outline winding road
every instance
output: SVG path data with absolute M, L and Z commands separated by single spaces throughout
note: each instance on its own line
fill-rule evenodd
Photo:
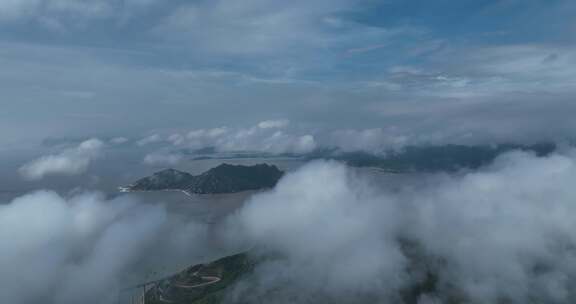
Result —
M 215 276 L 199 276 L 198 273 L 200 271 L 196 271 L 190 276 L 201 278 L 199 279 L 207 282 L 205 282 L 200 283 L 191 285 L 187 284 L 184 284 L 175 282 L 172 286 L 179 288 L 186 289 L 193 289 L 207 286 L 218 282 L 221 281 L 221 277 Z M 174 301 L 165 298 L 164 295 L 165 293 L 163 289 L 159 286 L 157 287 L 159 294 L 159 300 L 164 303 L 174 303 Z

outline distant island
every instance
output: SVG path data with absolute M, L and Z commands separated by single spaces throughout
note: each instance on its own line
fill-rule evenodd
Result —
M 321 147 L 313 151 L 301 154 L 289 153 L 271 154 L 273 153 L 240 151 L 224 153 L 219 152 L 213 147 L 195 150 L 185 150 L 179 151 L 190 156 L 192 160 L 223 160 L 252 158 L 257 159 L 287 158 L 300 160 L 304 162 L 315 160 L 337 160 L 354 167 L 367 167 L 378 168 L 388 173 L 403 173 L 424 172 L 428 173 L 441 172 L 452 172 L 470 169 L 477 169 L 493 162 L 499 156 L 510 151 L 522 151 L 532 153 L 538 156 L 546 156 L 557 150 L 557 144 L 548 142 L 530 144 L 515 144 L 511 143 L 470 145 L 450 144 L 407 146 L 397 149 L 365 151 L 361 150 L 353 151 L 344 151 L 337 147 Z
M 256 190 L 274 187 L 280 178 L 283 176 L 283 172 L 273 165 L 263 164 L 248 166 L 240 165 L 222 164 L 199 175 L 193 175 L 189 173 L 170 168 L 157 172 L 150 176 L 142 178 L 130 185 L 118 188 L 122 192 L 151 191 L 181 191 L 188 195 L 195 194 L 216 194 L 233 193 L 251 190 Z
M 408 146 L 396 151 L 383 151 L 379 153 L 358 151 L 354 152 L 344 152 L 334 149 L 317 150 L 305 156 L 305 160 L 324 159 L 332 159 L 344 162 L 352 167 L 372 167 L 382 169 L 389 173 L 432 172 L 452 172 L 464 169 L 476 169 L 489 164 L 504 153 L 514 151 L 523 151 L 533 153 L 539 156 L 549 155 L 557 149 L 556 143 L 541 143 L 530 145 L 502 144 L 498 145 L 481 145 L 471 146 L 450 144 L 433 146 Z

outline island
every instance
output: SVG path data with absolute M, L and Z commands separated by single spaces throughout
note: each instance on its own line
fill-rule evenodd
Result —
M 146 283 L 136 287 L 143 288 L 140 303 L 155 304 L 173 303 L 178 304 L 189 304 L 196 303 L 200 304 L 215 303 L 222 303 L 229 286 L 233 285 L 252 271 L 257 262 L 245 252 L 229 256 L 204 264 L 200 264 L 194 265 L 176 274 L 160 280 Z
M 274 187 L 284 173 L 275 166 L 267 164 L 258 164 L 250 166 L 240 165 L 233 165 L 224 163 L 205 172 L 199 175 L 193 175 L 189 173 L 170 168 L 157 172 L 150 176 L 142 178 L 127 186 L 118 188 L 122 192 L 151 191 L 181 191 L 188 195 L 199 194 L 216 194 L 233 193 L 245 191 L 265 189 Z

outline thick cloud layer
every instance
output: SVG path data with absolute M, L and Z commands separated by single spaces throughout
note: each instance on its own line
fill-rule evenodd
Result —
M 66 199 L 53 192 L 39 191 L 18 198 L 6 205 L 0 205 L 0 270 L 0 302 L 19 304 L 48 303 L 68 304 L 83 303 L 116 303 L 120 289 L 136 282 L 128 280 L 132 275 L 142 280 L 155 265 L 184 259 L 188 261 L 195 256 L 193 252 L 202 252 L 201 248 L 192 249 L 191 244 L 202 240 L 205 229 L 201 224 L 184 222 L 174 219 L 159 205 L 148 205 L 126 198 L 120 198 L 107 201 L 101 195 L 94 193 L 83 194 Z
M 576 178 L 576 150 L 566 151 L 543 158 L 522 152 L 509 153 L 500 157 L 491 165 L 475 172 L 452 175 L 429 175 L 391 187 L 391 182 L 402 177 L 349 168 L 337 162 L 313 162 L 285 176 L 273 190 L 254 195 L 238 212 L 228 217 L 218 230 L 218 240 L 223 240 L 227 248 L 252 248 L 254 253 L 265 258 L 252 273 L 228 292 L 228 302 L 262 299 L 276 303 L 356 303 L 359 299 L 387 303 L 411 300 L 420 303 L 440 303 L 456 300 L 471 303 L 569 303 L 574 301 L 576 246 L 576 190 L 571 184 Z M 187 221 L 170 222 L 164 209 L 123 199 L 107 201 L 95 194 L 86 194 L 67 199 L 50 192 L 38 192 L 17 199 L 0 208 L 0 237 L 5 240 L 0 249 L 0 282 L 5 291 L 0 293 L 0 302 L 36 303 L 38 299 L 59 304 L 85 302 L 86 298 L 94 299 L 94 303 L 111 303 L 123 276 L 140 261 L 159 263 L 176 256 L 192 265 L 191 243 L 197 251 L 208 246 L 205 225 Z M 162 254 L 150 249 L 162 248 Z
M 573 151 L 567 156 L 558 155 L 539 159 L 524 153 L 509 154 L 499 159 L 494 165 L 482 172 L 471 174 L 457 180 L 449 180 L 439 188 L 425 192 L 426 196 L 418 195 L 412 199 L 410 218 L 410 233 L 423 247 L 430 254 L 444 260 L 446 264 L 440 270 L 440 281 L 447 286 L 454 286 L 472 301 L 494 303 L 505 298 L 514 303 L 526 303 L 532 301 L 548 303 L 569 303 L 575 300 L 574 288 L 576 271 L 574 264 L 576 257 L 576 222 L 573 218 L 576 214 L 575 191 L 572 182 L 576 176 L 576 160 Z
M 240 235 L 233 238 L 248 240 L 267 254 L 274 253 L 277 258 L 259 265 L 253 278 L 238 286 L 233 296 L 241 298 L 261 297 L 274 302 L 311 302 L 322 299 L 339 303 L 353 302 L 363 295 L 367 299 L 379 299 L 385 303 L 399 299 L 410 288 L 426 282 L 433 276 L 435 287 L 419 297 L 422 304 L 438 300 L 459 299 L 472 303 L 526 303 L 532 301 L 540 303 L 570 303 L 576 298 L 573 290 L 576 273 L 576 222 L 573 218 L 576 213 L 576 190 L 571 184 L 576 177 L 576 155 L 572 152 L 541 159 L 527 153 L 511 153 L 500 158 L 488 168 L 461 176 L 436 176 L 415 189 L 413 184 L 398 192 L 380 191 L 370 182 L 338 163 L 317 162 L 289 175 L 271 192 L 255 196 L 231 222 Z
M 256 282 L 239 288 L 247 288 L 247 294 L 270 298 L 274 302 L 306 302 L 320 296 L 345 301 L 355 294 L 364 292 L 383 296 L 403 285 L 401 274 L 407 262 L 394 240 L 398 226 L 396 205 L 382 203 L 366 185 L 341 164 L 328 162 L 315 162 L 284 178 L 274 191 L 255 196 L 239 214 L 237 218 L 232 219 L 233 231 L 240 231 L 242 239 L 254 242 L 258 248 L 286 258 L 264 263 L 258 268 Z

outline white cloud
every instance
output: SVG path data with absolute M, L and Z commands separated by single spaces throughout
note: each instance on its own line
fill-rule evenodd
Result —
M 60 174 L 61 175 L 76 175 L 86 171 L 93 159 L 99 156 L 104 146 L 103 142 L 97 139 L 90 139 L 81 143 L 76 147 L 65 150 L 58 154 L 43 156 L 24 165 L 19 170 L 20 174 L 26 179 L 35 180 L 41 179 L 48 175 Z
M 3 291 L 0 295 L 0 301 L 4 303 L 76 303 L 80 302 L 99 303 L 112 303 L 121 285 L 118 279 L 134 258 L 141 255 L 142 251 L 159 228 L 166 215 L 155 207 L 143 207 L 136 210 L 133 202 L 122 200 L 114 202 L 104 203 L 100 197 L 91 195 L 76 197 L 67 201 L 53 192 L 37 192 L 16 199 L 11 204 L 0 207 L 0 234 L 3 240 L 0 266 L 3 270 L 0 275 Z
M 346 128 L 314 127 L 300 123 L 291 123 L 287 120 L 264 120 L 250 127 L 235 127 L 231 126 L 203 129 L 195 129 L 187 132 L 154 134 L 142 139 L 139 144 L 157 143 L 153 147 L 159 150 L 149 157 L 149 164 L 159 154 L 171 154 L 164 162 L 168 164 L 176 162 L 175 156 L 179 154 L 178 149 L 193 149 L 214 148 L 216 152 L 260 152 L 274 154 L 292 153 L 297 154 L 305 154 L 322 149 L 330 150 L 336 149 L 342 152 L 365 152 L 373 154 L 383 154 L 412 146 L 433 146 L 450 144 L 471 146 L 505 144 L 531 145 L 533 144 L 569 142 L 572 137 L 567 135 L 576 125 L 567 123 L 550 125 L 549 120 L 555 117 L 568 121 L 571 112 L 561 111 L 561 108 L 569 109 L 576 108 L 570 100 L 549 101 L 549 107 L 543 107 L 540 102 L 524 99 L 525 109 L 517 109 L 514 104 L 519 101 L 500 102 L 501 108 L 495 107 L 490 104 L 479 103 L 443 102 L 423 110 L 419 102 L 403 102 L 390 109 L 386 109 L 387 117 L 403 116 L 409 118 L 409 122 L 398 120 L 393 122 L 384 122 L 382 127 L 374 128 Z M 527 118 L 530 112 L 540 112 L 539 118 Z M 427 115 L 427 119 L 418 119 L 421 115 Z M 477 119 L 470 119 L 474 114 Z
M 576 297 L 573 292 L 576 254 L 573 249 L 576 245 L 576 224 L 572 217 L 576 210 L 576 189 L 571 184 L 576 178 L 576 152 L 572 150 L 564 154 L 541 158 L 526 153 L 516 152 L 502 156 L 491 166 L 477 172 L 452 176 L 438 175 L 417 184 L 407 184 L 393 191 L 379 183 L 391 183 L 386 179 L 380 182 L 333 162 L 314 162 L 283 178 L 274 190 L 254 196 L 236 216 L 230 219 L 230 239 L 247 241 L 265 254 L 273 253 L 272 259 L 259 265 L 254 277 L 236 287 L 234 295 L 242 299 L 265 298 L 272 301 L 290 298 L 301 303 L 315 302 L 319 299 L 353 303 L 364 297 L 386 303 L 399 296 L 403 287 L 424 283 L 425 271 L 432 271 L 436 277 L 435 294 L 423 294 L 420 303 L 443 303 L 457 298 L 468 303 L 526 303 L 533 300 L 542 303 L 571 303 Z
M 0 294 L 0 302 L 5 303 L 112 304 L 118 301 L 118 292 L 124 288 L 141 280 L 152 270 L 157 270 L 168 265 L 167 261 L 180 261 L 168 267 L 173 268 L 183 261 L 188 262 L 202 250 L 195 245 L 203 240 L 205 227 L 197 223 L 181 221 L 167 213 L 161 205 L 142 204 L 129 197 L 121 197 L 106 201 L 101 194 L 87 192 L 67 199 L 49 191 L 39 191 L 22 196 L 8 203 L 0 204 L 0 237 L 3 241 L 0 245 L 0 283 L 2 287 Z
M 284 128 L 288 126 L 290 122 L 287 120 L 267 120 L 259 123 L 258 122 L 258 127 L 263 129 L 274 128 Z
M 574 79 L 576 72 L 576 59 L 574 46 L 520 45 L 513 44 L 485 47 L 455 48 L 440 53 L 418 68 L 414 67 L 393 67 L 380 83 L 391 83 L 409 91 L 407 95 L 448 98 L 473 99 L 496 97 L 511 93 L 524 93 L 547 92 L 559 93 L 574 92 Z
M 245 55 L 276 56 L 283 54 L 292 54 L 295 58 L 306 54 L 309 50 L 326 51 L 332 48 L 342 48 L 343 52 L 347 49 L 367 44 L 381 43 L 389 38 L 395 32 L 340 19 L 338 15 L 357 9 L 367 1 L 343 0 L 321 0 L 313 1 L 295 0 L 290 2 L 259 0 L 248 0 L 240 2 L 219 0 L 218 1 L 198 2 L 179 7 L 154 31 L 158 37 L 190 45 L 193 50 L 211 54 L 216 53 L 224 55 Z M 309 64 L 318 64 L 311 60 Z
M 153 135 L 148 136 L 137 141 L 137 145 L 139 146 L 143 146 L 162 141 L 162 140 L 161 136 L 157 134 L 153 134 Z
M 406 259 L 401 253 L 394 239 L 397 222 L 395 206 L 388 204 L 378 205 L 371 193 L 360 183 L 356 183 L 353 173 L 341 164 L 330 162 L 314 162 L 283 178 L 274 190 L 267 193 L 254 196 L 230 223 L 233 239 L 246 239 L 260 249 L 272 251 L 286 257 L 287 261 L 272 261 L 261 266 L 257 271 L 260 280 L 250 290 L 261 296 L 260 292 L 269 293 L 272 301 L 280 300 L 279 296 L 298 299 L 294 302 L 306 302 L 317 293 L 347 302 L 345 296 L 378 290 L 378 295 L 387 295 L 387 291 L 398 289 L 402 283 L 399 279 L 406 264 Z M 286 288 L 277 288 L 275 284 L 285 284 Z M 301 293 L 292 294 L 299 289 Z
M 570 303 L 574 301 L 576 226 L 573 216 L 576 212 L 576 189 L 571 184 L 576 178 L 576 150 L 567 150 L 562 153 L 540 158 L 531 154 L 517 152 L 504 155 L 493 164 L 476 172 L 453 175 L 415 176 L 375 175 L 369 171 L 356 170 L 335 162 L 314 162 L 286 175 L 274 189 L 252 196 L 239 211 L 228 217 L 224 225 L 212 231 L 231 244 L 251 248 L 269 258 L 258 265 L 253 276 L 246 277 L 230 291 L 230 296 L 242 300 L 257 297 L 280 303 L 287 299 L 298 303 L 323 302 L 355 303 L 364 297 L 380 303 L 396 301 L 405 287 L 424 282 L 426 270 L 435 273 L 435 293 L 422 295 L 418 303 L 446 303 L 451 296 L 468 303 Z M 76 303 L 94 299 L 94 303 L 112 303 L 122 274 L 137 260 L 150 254 L 150 248 L 178 250 L 183 242 L 197 248 L 207 240 L 203 236 L 206 228 L 199 224 L 166 227 L 166 213 L 161 207 L 135 203 L 124 198 L 107 201 L 92 193 L 65 199 L 52 192 L 36 192 L 0 206 L 0 239 L 6 240 L 0 246 L 0 282 L 7 292 L 0 293 L 0 302 L 15 303 Z M 167 247 L 158 245 L 168 237 L 172 238 Z M 389 185 L 404 177 L 398 189 Z
M 447 260 L 446 269 L 441 274 L 442 281 L 456 284 L 474 302 L 494 303 L 503 297 L 514 303 L 524 303 L 534 298 L 543 303 L 570 302 L 573 296 L 568 292 L 573 284 L 568 278 L 575 275 L 575 268 L 570 265 L 576 257 L 573 251 L 564 249 L 575 245 L 574 222 L 570 217 L 576 210 L 573 200 L 576 194 L 567 182 L 576 176 L 576 162 L 574 150 L 565 155 L 556 155 L 546 158 L 538 158 L 526 153 L 512 153 L 499 158 L 492 167 L 480 172 L 467 175 L 462 178 L 449 181 L 438 188 L 417 196 L 411 206 L 413 223 L 418 223 L 410 228 L 429 253 Z
M 144 159 L 144 163 L 148 165 L 157 166 L 164 166 L 168 165 L 171 166 L 176 165 L 182 161 L 184 159 L 182 155 L 178 154 L 170 153 L 155 152 L 157 153 L 151 153 L 146 155 Z
M 575 53 L 572 44 L 527 40 L 525 44 L 507 45 L 495 43 L 485 44 L 483 33 L 470 33 L 472 41 L 456 41 L 433 31 L 406 31 L 369 25 L 370 1 L 337 0 L 303 1 L 216 1 L 6 0 L 0 2 L 0 11 L 20 21 L 6 28 L 7 42 L 2 45 L 2 77 L 6 79 L 2 90 L 10 102 L 4 122 L 29 137 L 101 127 L 110 130 L 125 127 L 141 132 L 143 128 L 170 128 L 169 124 L 182 126 L 191 118 L 197 127 L 208 125 L 217 119 L 224 125 L 239 123 L 239 117 L 253 119 L 281 114 L 287 118 L 306 117 L 309 123 L 340 124 L 340 128 L 381 127 L 385 124 L 411 126 L 435 120 L 414 133 L 459 129 L 462 121 L 479 125 L 472 132 L 497 129 L 507 132 L 523 133 L 526 121 L 532 120 L 533 130 L 544 130 L 547 126 L 568 125 L 562 132 L 569 135 L 574 124 L 562 114 L 571 111 L 571 106 L 554 102 L 559 99 L 574 99 Z M 39 107 L 56 106 L 63 111 L 44 111 L 41 118 L 24 127 L 23 122 L 29 100 L 45 100 Z M 493 129 L 493 121 L 480 125 L 485 119 L 476 117 L 496 107 L 509 108 L 515 107 L 522 113 L 501 118 Z M 34 39 L 47 33 L 36 29 L 35 23 L 45 23 L 68 33 L 52 36 L 53 42 L 49 47 Z M 445 109 L 451 115 L 459 110 L 463 121 L 441 120 Z M 562 118 L 550 117 L 543 124 L 541 112 L 555 109 Z M 19 141 L 22 136 L 3 131 L 2 141 Z M 137 117 L 124 117 L 124 112 L 146 107 Z M 170 61 L 174 56 L 191 64 L 175 67 Z M 21 43 L 7 43 L 16 33 L 30 33 L 18 39 Z M 156 33 L 152 48 L 148 30 L 159 24 Z M 67 25 L 92 22 L 76 32 Z M 139 9 L 153 9 L 154 13 L 137 15 Z M 123 27 L 134 13 L 139 19 Z M 466 111 L 480 104 L 486 105 L 486 109 Z M 79 98 L 94 101 L 73 104 Z M 511 107 L 507 103 L 512 97 L 517 99 Z M 89 69 L 91 77 L 81 77 Z M 394 64 L 410 65 L 414 65 L 393 68 Z M 170 120 L 156 119 L 168 115 Z M 105 116 L 108 123 L 99 123 Z
M 199 149 L 208 147 L 212 147 L 221 152 L 232 152 L 243 151 L 277 153 L 305 153 L 310 152 L 317 147 L 314 136 L 310 134 L 305 134 L 301 135 L 292 130 L 286 129 L 289 125 L 289 121 L 285 120 L 268 120 L 261 122 L 254 126 L 246 128 L 237 128 L 223 127 L 208 129 L 199 129 L 190 131 L 185 134 L 173 134 L 167 137 L 169 142 L 174 145 L 194 149 Z M 160 139 L 160 135 L 156 135 L 155 139 Z
M 411 137 L 399 133 L 402 131 L 392 128 L 385 129 L 379 128 L 375 128 L 373 129 L 363 129 L 357 130 L 353 129 L 343 130 L 338 130 L 334 131 L 329 134 L 325 144 L 330 147 L 336 147 L 345 152 L 352 152 L 361 151 L 377 153 L 384 153 L 384 152 L 401 148 L 410 143 Z

